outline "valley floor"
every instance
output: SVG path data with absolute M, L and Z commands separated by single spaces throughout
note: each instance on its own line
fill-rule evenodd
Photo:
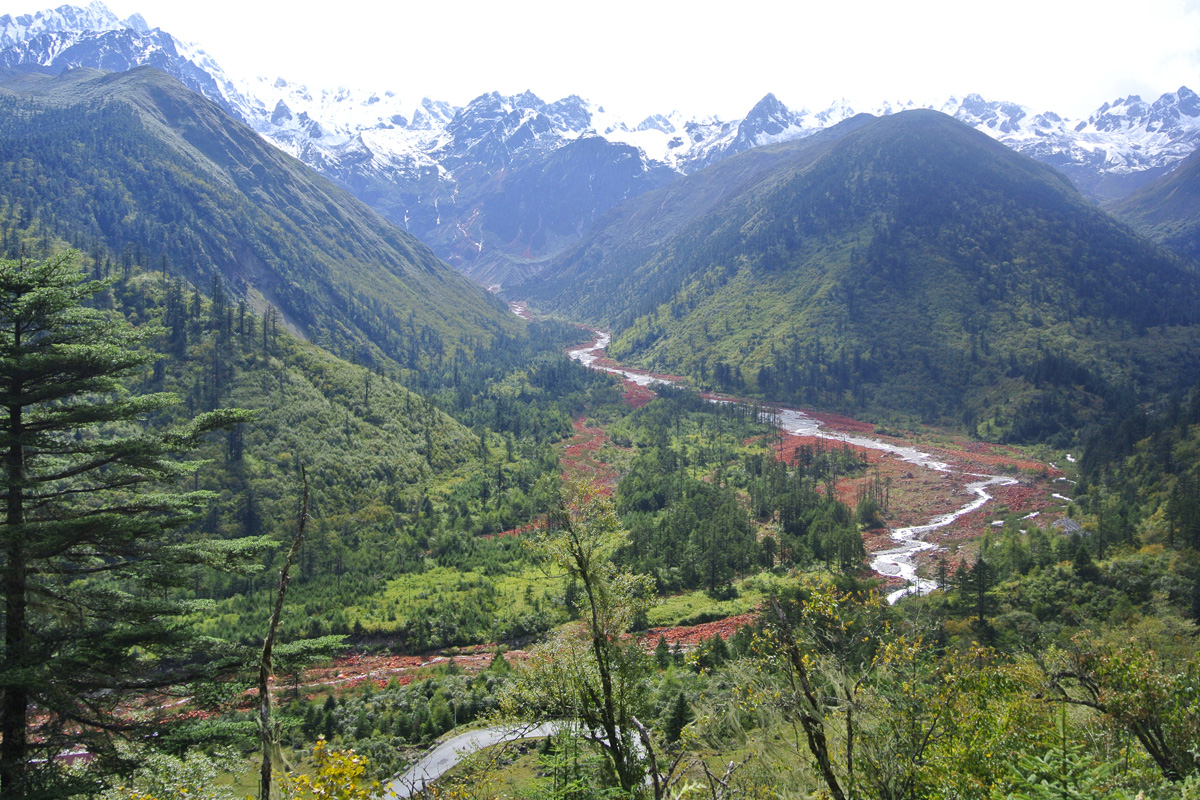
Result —
M 1058 465 L 1040 460 L 1019 448 L 983 443 L 934 429 L 901 432 L 877 430 L 875 426 L 845 416 L 806 410 L 829 433 L 862 436 L 897 447 L 914 447 L 953 467 L 947 472 L 917 467 L 883 450 L 846 443 L 869 464 L 864 473 L 838 480 L 835 489 L 840 499 L 852 507 L 865 486 L 877 480 L 889 487 L 885 526 L 863 533 L 869 562 L 873 554 L 896 546 L 889 529 L 918 525 L 963 507 L 973 497 L 966 486 L 981 475 L 1004 474 L 1018 479 L 1013 485 L 989 487 L 993 500 L 925 537 L 937 546 L 917 555 L 919 575 L 931 579 L 953 572 L 962 562 L 973 563 L 980 539 L 1013 519 L 1023 528 L 1034 526 L 1047 528 L 1068 515 L 1070 481 Z M 356 688 L 368 681 L 382 687 L 394 680 L 405 686 L 423 671 L 444 667 L 450 662 L 469 675 L 487 669 L 498 647 L 494 643 L 472 647 L 440 650 L 420 655 L 351 655 L 307 672 L 300 683 L 308 693 Z M 602 424 L 582 416 L 574 421 L 574 434 L 558 447 L 564 478 L 614 487 L 619 471 L 600 453 L 604 448 L 617 449 Z M 696 625 L 661 625 L 652 627 L 643 637 L 647 649 L 653 649 L 662 635 L 669 645 L 688 649 L 716 634 L 726 639 L 756 616 L 751 611 Z M 778 458 L 793 461 L 801 447 L 835 447 L 828 438 L 783 433 L 775 449 Z M 672 377 L 639 375 L 624 380 L 624 400 L 636 408 L 654 397 L 645 377 L 668 381 Z M 625 369 L 608 359 L 599 359 L 593 365 L 611 371 Z M 508 660 L 523 660 L 524 649 L 505 650 Z M 535 524 L 499 534 L 519 536 L 539 526 Z M 903 580 L 888 578 L 888 589 L 901 588 Z

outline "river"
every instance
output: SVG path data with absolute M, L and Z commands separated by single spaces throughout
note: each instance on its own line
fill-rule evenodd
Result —
M 950 525 L 960 517 L 978 510 L 993 498 L 987 488 L 1017 484 L 1017 479 L 1008 476 L 971 473 L 960 473 L 969 478 L 976 478 L 965 486 L 973 499 L 954 511 L 938 515 L 921 525 L 889 529 L 889 534 L 895 543 L 894 547 L 871 554 L 871 568 L 883 576 L 903 579 L 907 586 L 889 593 L 888 602 L 894 603 L 907 594 L 923 594 L 937 587 L 933 581 L 918 577 L 916 555 L 923 551 L 936 549 L 937 545 L 924 540 L 923 536 L 933 531 Z M 789 434 L 822 438 L 889 453 L 903 461 L 921 468 L 952 474 L 956 472 L 951 465 L 915 448 L 901 446 L 860 435 L 826 430 L 822 422 L 800 410 L 781 408 L 778 414 L 778 423 L 781 430 Z M 585 366 L 618 375 L 641 386 L 671 382 L 644 372 L 601 364 L 604 352 L 611 340 L 608 333 L 597 331 L 596 338 L 591 344 L 568 351 L 568 356 Z

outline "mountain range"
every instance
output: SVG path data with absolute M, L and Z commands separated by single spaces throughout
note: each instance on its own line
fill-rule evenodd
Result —
M 982 438 L 1022 440 L 1067 436 L 1135 399 L 1181 388 L 1198 370 L 1200 283 L 1196 270 L 1105 213 L 1063 170 L 1097 165 L 1098 140 L 1158 142 L 1121 161 L 1108 150 L 1097 184 L 1144 183 L 1126 202 L 1141 205 L 1143 230 L 1156 236 L 1185 227 L 1193 161 L 1169 172 L 1170 158 L 1184 158 L 1200 103 L 1186 88 L 1149 105 L 1131 98 L 1109 106 L 1084 124 L 970 97 L 946 111 L 891 107 L 878 114 L 792 112 L 770 95 L 737 124 L 655 117 L 631 128 L 576 96 L 549 103 L 532 96 L 482 95 L 461 109 L 426 99 L 408 114 L 387 94 L 364 103 L 385 121 L 367 129 L 352 91 L 318 96 L 278 79 L 270 112 L 253 91 L 238 89 L 197 48 L 184 46 L 136 18 L 122 21 L 97 5 L 0 21 L 0 42 L 25 53 L 0 73 L 0 190 L 12 218 L 70 232 L 76 246 L 149 266 L 278 311 L 286 325 L 347 359 L 419 375 L 445 375 L 467 354 L 519 337 L 520 324 L 499 299 L 467 280 L 499 282 L 540 309 L 612 329 L 614 356 L 688 378 L 705 388 L 857 412 L 894 413 L 969 426 Z M 51 52 L 130 68 L 111 72 L 29 56 L 37 40 Z M 1048 144 L 1071 131 L 1075 149 Z M 430 248 L 385 217 L 429 238 Z M 172 69 L 133 65 L 141 57 Z M 438 260 L 445 253 L 467 277 Z
M 117 71 L 140 65 L 156 66 L 221 106 L 280 148 L 329 177 L 431 247 L 437 255 L 481 283 L 512 286 L 537 273 L 549 259 L 578 239 L 603 213 L 619 203 L 754 147 L 808 137 L 856 115 L 845 102 L 817 112 L 791 109 L 769 94 L 740 119 L 686 118 L 676 113 L 655 114 L 635 122 L 620 119 L 600 106 L 573 95 L 550 103 L 529 93 L 512 96 L 485 93 L 462 108 L 427 98 L 414 103 L 396 92 L 346 88 L 320 91 L 279 78 L 230 76 L 198 46 L 182 42 L 136 15 L 122 21 L 97 1 L 83 9 L 66 6 L 30 15 L 0 17 L 0 66 L 54 72 L 78 66 Z M 1115 201 L 1171 170 L 1195 149 L 1200 138 L 1200 97 L 1185 87 L 1148 102 L 1135 95 L 1106 103 L 1084 120 L 972 95 L 930 105 L 1013 149 L 1059 169 L 1092 201 Z M 910 101 L 867 110 L 877 117 L 918 107 Z
M 933 421 L 967 422 L 983 438 L 1039 439 L 1082 427 L 1101 409 L 1112 410 L 1141 390 L 1161 391 L 1189 384 L 1200 367 L 1200 274 L 1087 201 L 1061 173 L 933 110 L 910 110 L 881 117 L 859 115 L 812 136 L 750 150 L 620 205 L 521 289 L 536 307 L 614 330 L 610 355 L 655 371 L 682 375 L 707 388 L 829 408 L 903 411 Z

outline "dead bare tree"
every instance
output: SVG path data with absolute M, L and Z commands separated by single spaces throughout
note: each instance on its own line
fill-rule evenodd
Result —
M 260 800 L 272 800 L 273 771 L 275 764 L 282 762 L 276 728 L 272 719 L 272 706 L 270 688 L 270 680 L 272 672 L 272 653 L 285 597 L 290 580 L 290 571 L 303 541 L 308 513 L 308 485 L 305 471 L 301 466 L 302 496 L 297 532 L 280 573 L 280 581 L 268 629 L 259 663 L 258 687 L 260 702 L 260 730 L 263 752 L 260 776 Z

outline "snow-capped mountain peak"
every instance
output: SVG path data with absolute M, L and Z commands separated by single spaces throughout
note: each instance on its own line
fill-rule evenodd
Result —
M 827 108 L 819 112 L 813 113 L 805 111 L 803 115 L 813 121 L 812 127 L 829 127 L 854 116 L 856 112 L 848 101 L 843 98 L 834 102 Z
M 668 118 L 660 114 L 655 114 L 644 118 L 636 127 L 637 131 L 657 130 L 664 133 L 671 134 L 676 133 L 676 128 Z
M 131 29 L 141 33 L 149 32 L 149 26 L 139 13 L 125 20 L 118 19 L 100 0 L 94 0 L 87 7 L 64 6 L 14 17 L 7 14 L 0 16 L 0 49 L 22 44 L 40 35 L 48 33 L 94 31 L 105 31 Z

